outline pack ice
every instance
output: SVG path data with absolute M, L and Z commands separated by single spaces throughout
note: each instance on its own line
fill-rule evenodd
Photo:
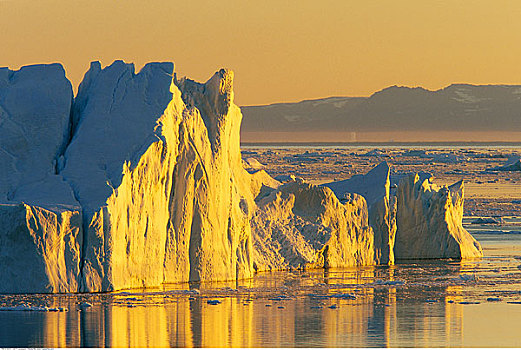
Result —
M 383 165 L 366 175 L 354 178 L 345 183 L 317 187 L 290 176 L 286 184 L 276 181 L 250 159 L 246 165 L 251 172 L 246 171 L 240 153 L 240 129 L 242 114 L 233 101 L 233 72 L 223 68 L 205 83 L 173 77 L 173 63 L 148 63 L 137 75 L 132 64 L 117 61 L 103 69 L 98 62 L 92 63 L 75 98 L 62 66 L 58 64 L 28 66 L 16 71 L 0 68 L 0 279 L 0 293 L 73 292 L 97 292 L 189 281 L 230 280 L 250 277 L 257 271 L 292 268 L 341 267 L 393 262 L 394 258 L 474 257 L 482 254 L 479 245 L 462 227 L 463 184 L 440 189 L 413 176 L 403 179 L 394 195 L 389 191 L 389 168 Z

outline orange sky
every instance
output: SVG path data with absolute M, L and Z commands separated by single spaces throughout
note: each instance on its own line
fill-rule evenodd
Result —
M 336 95 L 365 96 L 390 85 L 422 86 L 435 90 L 454 82 L 481 84 L 494 83 L 521 84 L 521 0 L 463 0 L 453 1 L 383 0 L 373 1 L 323 0 L 201 1 L 149 0 L 145 1 L 125 0 L 54 1 L 50 0 L 0 0 L 0 65 L 15 68 L 26 64 L 58 61 L 65 64 L 70 80 L 77 86 L 91 60 L 101 60 L 104 65 L 120 58 L 140 66 L 148 61 L 169 60 L 174 62 L 179 73 L 197 80 L 205 80 L 220 67 L 232 68 L 236 74 L 236 104 L 245 105 L 292 101 Z

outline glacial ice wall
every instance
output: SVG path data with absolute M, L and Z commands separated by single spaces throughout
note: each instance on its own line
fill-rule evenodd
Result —
M 4 201 L 14 199 L 20 187 L 42 181 L 56 173 L 56 161 L 65 148 L 68 142 L 70 131 L 70 113 L 73 97 L 72 88 L 70 83 L 65 76 L 65 72 L 62 66 L 58 64 L 49 65 L 37 65 L 24 67 L 17 71 L 13 71 L 6 68 L 0 68 L 0 133 L 1 137 L 0 158 L 0 199 Z
M 137 75 L 133 64 L 127 64 L 121 61 L 117 61 L 102 70 L 100 62 L 93 62 L 79 87 L 73 108 L 72 119 L 73 136 L 59 162 L 59 172 L 73 188 L 77 199 L 85 210 L 91 214 L 106 203 L 107 199 L 121 183 L 123 176 L 123 165 L 128 161 L 133 168 L 153 142 L 159 140 L 154 130 L 157 122 L 172 99 L 170 88 L 173 71 L 173 63 L 147 63 Z
M 83 239 L 81 209 L 69 185 L 58 173 L 58 159 L 63 153 L 70 137 L 71 127 L 70 118 L 73 96 L 71 84 L 67 79 L 63 67 L 59 64 L 24 66 L 18 72 L 0 67 L 0 281 L 0 292 L 77 292 L 80 279 L 81 249 Z
M 78 196 L 81 203 L 85 197 L 84 216 L 88 223 L 85 227 L 82 291 L 100 291 L 149 286 L 192 280 L 226 280 L 251 277 L 251 235 L 248 214 L 252 210 L 253 200 L 248 173 L 242 168 L 239 147 L 240 110 L 233 102 L 233 72 L 226 70 L 219 71 L 204 85 L 185 79 L 172 81 L 170 73 L 164 72 L 166 67 L 147 66 L 137 75 L 129 79 L 116 107 L 113 98 L 106 98 L 107 92 L 95 85 L 108 86 L 103 80 L 103 74 L 110 74 L 108 82 L 114 82 L 113 74 L 109 71 L 114 65 L 99 72 L 92 80 L 94 92 L 90 93 L 78 123 L 77 135 L 66 152 L 64 176 L 69 179 L 76 175 L 73 186 L 81 191 L 86 185 L 96 189 L 105 185 L 103 193 L 90 197 L 95 192 L 88 188 Z M 82 158 L 91 157 L 93 167 L 99 166 L 99 154 L 111 156 L 102 167 L 97 181 L 78 169 Z M 88 154 L 91 142 L 97 144 L 101 153 Z M 125 138 L 115 151 L 111 149 L 111 142 Z M 89 96 L 102 94 L 101 103 Z M 126 123 L 128 130 L 116 128 L 119 123 Z M 169 91 L 169 99 L 157 95 Z M 142 124 L 132 125 L 133 121 L 140 118 Z M 136 82 L 141 74 L 148 79 Z M 158 70 L 148 75 L 146 68 Z M 107 126 L 107 118 L 116 120 Z M 152 77 L 161 80 L 150 83 Z M 69 158 L 75 159 L 77 164 L 70 162 Z M 121 77 L 116 84 L 122 86 Z
M 30 74 L 27 81 L 13 79 L 21 73 L 7 71 L 6 78 L 11 85 L 5 85 L 1 91 L 4 96 L 16 95 L 13 106 L 8 105 L 3 110 L 16 110 L 14 123 L 10 123 L 12 114 L 2 113 L 3 135 L 12 136 L 12 126 L 20 121 L 36 128 L 41 121 L 55 127 L 45 135 L 27 135 L 41 142 L 26 146 L 37 155 L 26 161 L 23 148 L 20 160 L 8 153 L 1 162 L 6 165 L 15 162 L 20 171 L 2 182 L 6 205 L 0 204 L 0 241 L 4 243 L 5 260 L 0 260 L 10 283 L 3 286 L 2 292 L 51 292 L 102 291 L 158 285 L 162 283 L 195 280 L 226 280 L 251 277 L 253 272 L 250 218 L 255 209 L 254 192 L 260 190 L 262 183 L 277 183 L 264 172 L 250 175 L 242 167 L 239 133 L 242 114 L 233 101 L 233 72 L 221 69 L 205 85 L 186 79 L 172 79 L 173 63 L 150 63 L 136 74 L 133 65 L 117 61 L 102 70 L 98 62 L 92 63 L 72 104 L 72 90 L 60 65 L 36 68 L 45 71 L 35 75 L 37 83 L 41 74 L 46 84 L 31 86 Z M 20 130 L 21 137 L 2 138 L 2 150 L 20 149 L 26 130 Z M 7 251 L 13 245 L 25 260 L 22 264 Z M 16 180 L 26 173 L 33 177 L 17 186 Z M 28 273 L 20 267 L 31 261 L 36 266 Z M 18 103 L 34 106 L 28 111 L 16 107 Z M 69 94 L 67 99 L 60 99 L 63 90 Z M 32 96 L 38 97 L 36 103 L 30 101 Z

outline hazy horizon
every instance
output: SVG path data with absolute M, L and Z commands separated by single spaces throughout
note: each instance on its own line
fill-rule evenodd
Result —
M 503 142 L 507 143 L 520 142 L 521 138 L 521 132 L 484 132 L 474 131 L 470 132 L 452 131 L 445 131 L 441 132 L 435 131 L 414 131 L 364 132 L 271 132 L 257 132 L 241 131 L 241 143 L 319 143 L 369 143 L 373 142 L 384 143 L 415 143 L 419 142 L 426 143 L 449 142 L 458 143 L 473 142 L 488 143 L 486 142 L 494 143 Z
M 395 84 L 386 86 L 376 90 L 366 95 L 339 95 L 323 96 L 312 98 L 307 98 L 302 100 L 290 102 L 285 101 L 283 102 L 274 102 L 265 104 L 255 105 L 240 105 L 240 107 L 244 107 L 265 106 L 283 104 L 294 104 L 302 102 L 311 102 L 321 100 L 335 99 L 354 98 L 365 98 L 370 97 L 377 93 L 381 92 L 388 89 L 398 87 L 396 88 L 417 89 L 421 89 L 425 90 L 429 92 L 438 92 L 443 90 L 451 86 L 464 85 L 476 87 L 498 86 L 503 87 L 503 86 L 512 87 L 521 87 L 521 83 L 517 84 L 495 84 L 491 83 L 475 84 L 460 82 L 453 82 L 448 84 L 437 89 L 429 89 L 419 85 L 415 86 L 411 86 Z

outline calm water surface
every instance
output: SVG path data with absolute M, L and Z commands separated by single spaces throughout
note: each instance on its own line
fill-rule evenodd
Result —
M 400 263 L 393 267 L 367 267 L 354 269 L 283 272 L 259 274 L 254 279 L 237 283 L 218 283 L 202 285 L 188 284 L 166 286 L 161 290 L 135 290 L 115 293 L 72 295 L 0 295 L 0 347 L 316 347 L 458 347 L 477 346 L 482 347 L 521 346 L 521 234 L 474 234 L 484 248 L 485 258 L 474 261 L 411 261 Z M 65 307 L 68 311 L 7 311 L 6 307 L 18 306 L 29 307 Z

